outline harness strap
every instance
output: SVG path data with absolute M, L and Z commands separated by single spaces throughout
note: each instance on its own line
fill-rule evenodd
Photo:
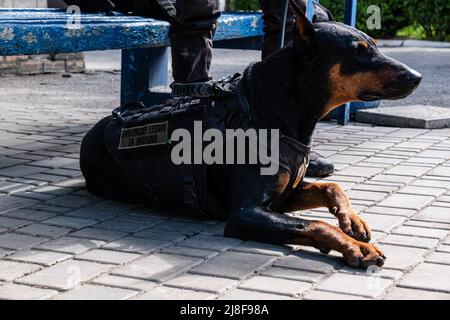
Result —
M 237 73 L 233 75 L 216 81 L 212 80 L 204 82 L 183 83 L 179 83 L 175 82 L 171 84 L 172 96 L 176 97 L 180 97 L 187 96 L 198 98 L 215 98 L 226 97 L 232 95 L 234 90 L 237 83 L 241 77 L 241 74 Z

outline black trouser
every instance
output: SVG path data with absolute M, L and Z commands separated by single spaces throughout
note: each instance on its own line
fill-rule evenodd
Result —
M 193 82 L 209 80 L 211 78 L 209 72 L 212 56 L 212 38 L 220 13 L 218 9 L 218 0 L 176 0 L 176 6 L 177 12 L 175 21 L 172 22 L 169 35 L 171 43 L 172 60 L 173 76 L 176 82 Z
M 173 75 L 176 82 L 191 82 L 207 80 L 211 79 L 209 72 L 212 56 L 212 38 L 219 14 L 218 9 L 218 0 L 177 0 L 176 4 L 177 12 L 176 22 L 172 24 L 170 35 L 172 49 L 172 59 Z M 285 0 L 259 0 L 260 5 L 263 12 L 264 28 L 264 33 L 262 53 L 263 59 L 279 49 L 279 38 L 280 26 L 283 19 L 283 9 Z M 294 18 L 292 10 L 289 8 L 286 26 L 285 43 L 292 41 Z M 305 0 L 297 0 L 301 7 L 305 9 Z

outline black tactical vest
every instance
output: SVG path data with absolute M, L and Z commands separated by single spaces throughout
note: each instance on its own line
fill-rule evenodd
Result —
M 144 199 L 156 198 L 160 203 L 162 207 L 170 211 L 181 213 L 194 213 L 215 214 L 208 212 L 206 176 L 207 164 L 174 164 L 171 159 L 171 151 L 175 144 L 170 141 L 170 137 L 175 129 L 183 128 L 189 131 L 193 137 L 194 121 L 203 121 L 203 130 L 214 128 L 223 132 L 227 129 L 247 129 L 251 124 L 251 113 L 243 90 L 242 79 L 241 75 L 235 75 L 222 83 L 224 94 L 213 98 L 201 98 L 183 97 L 170 99 L 159 105 L 147 107 L 139 103 L 123 106 L 113 111 L 113 117 L 106 126 L 104 132 L 104 140 L 107 148 L 112 157 L 139 190 L 140 196 Z M 282 204 L 289 194 L 303 179 L 307 167 L 310 148 L 291 138 L 281 135 L 279 147 L 280 155 L 279 163 L 280 169 L 288 171 L 291 178 L 287 190 L 270 206 L 274 208 Z

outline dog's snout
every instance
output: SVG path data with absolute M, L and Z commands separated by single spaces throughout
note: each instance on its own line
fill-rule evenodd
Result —
M 403 76 L 404 76 L 407 82 L 412 88 L 416 88 L 420 83 L 422 79 L 422 75 L 418 72 L 412 69 L 410 69 L 403 72 Z

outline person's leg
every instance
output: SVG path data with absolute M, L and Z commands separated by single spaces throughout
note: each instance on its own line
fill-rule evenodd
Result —
M 285 0 L 259 0 L 260 5 L 263 12 L 264 27 L 264 31 L 262 53 L 262 59 L 263 59 L 280 49 L 280 32 L 281 24 L 283 19 Z M 313 151 L 310 155 L 310 160 L 306 175 L 312 177 L 321 177 L 331 175 L 334 171 L 334 165 L 322 157 L 317 153 Z M 292 39 L 293 35 L 294 16 L 292 11 L 289 7 L 286 21 L 285 44 L 289 43 Z M 332 16 L 325 8 L 316 6 L 316 12 L 314 19 L 321 20 L 332 19 Z M 301 8 L 306 8 L 306 0 L 297 0 Z
M 263 12 L 263 29 L 264 33 L 262 51 L 261 55 L 263 59 L 280 49 L 280 33 L 281 23 L 283 19 L 285 0 L 259 0 L 260 6 Z M 285 38 L 285 42 L 286 44 L 292 41 L 294 18 L 291 8 L 289 7 L 287 16 Z
M 171 23 L 170 35 L 172 58 L 173 75 L 175 82 L 179 82 L 184 83 L 206 81 L 211 79 L 209 72 L 212 56 L 212 37 L 217 24 L 217 20 L 220 15 L 218 4 L 218 0 L 176 0 L 176 6 L 177 12 L 175 21 Z

